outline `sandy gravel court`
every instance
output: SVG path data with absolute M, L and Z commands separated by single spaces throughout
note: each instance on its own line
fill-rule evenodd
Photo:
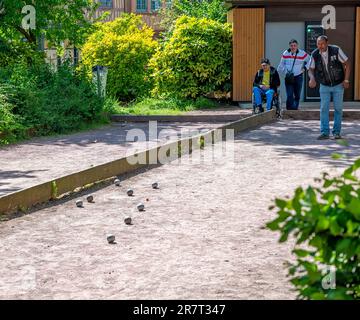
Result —
M 198 159 L 198 153 L 182 158 L 180 164 L 176 161 L 134 176 L 123 182 L 121 187 L 110 186 L 94 192 L 95 204 L 85 203 L 84 208 L 76 208 L 74 199 L 63 204 L 46 208 L 28 215 L 0 223 L 0 299 L 294 299 L 296 295 L 288 281 L 283 261 L 291 258 L 291 244 L 277 244 L 278 235 L 263 228 L 264 224 L 273 218 L 274 213 L 267 210 L 274 196 L 291 195 L 297 186 L 309 184 L 324 171 L 334 174 L 340 173 L 353 159 L 360 157 L 360 123 L 352 122 L 344 123 L 344 133 L 350 144 L 347 148 L 332 141 L 317 141 L 318 121 L 282 121 L 241 133 L 235 138 L 234 151 L 217 158 L 212 162 L 201 163 Z M 115 233 L 117 244 L 109 245 L 106 240 L 107 233 Z M 133 226 L 123 224 L 123 216 L 130 214 L 133 219 Z M 345 154 L 346 158 L 334 161 L 330 155 L 335 152 Z M 136 204 L 141 201 L 147 206 L 144 213 L 137 212 Z M 129 186 L 135 190 L 134 197 L 128 197 L 125 192 Z M 161 187 L 154 191 L 150 184 L 157 180 Z

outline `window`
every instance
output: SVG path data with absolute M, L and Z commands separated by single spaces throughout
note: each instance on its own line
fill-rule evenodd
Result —
M 136 11 L 139 12 L 147 12 L 148 7 L 147 4 L 147 0 L 137 0 L 136 5 Z
M 166 0 L 166 8 L 171 8 L 172 4 L 172 0 Z
M 151 9 L 152 11 L 156 11 L 160 9 L 161 7 L 161 0 L 151 0 Z
M 113 1 L 111 0 L 99 0 L 100 4 L 101 4 L 100 7 L 101 8 L 112 8 L 113 6 Z

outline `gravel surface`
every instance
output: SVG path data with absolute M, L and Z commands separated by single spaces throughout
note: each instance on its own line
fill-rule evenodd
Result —
M 0 148 L 0 197 L 4 195 L 42 183 L 46 182 L 55 178 L 74 173 L 98 165 L 118 159 L 130 153 L 152 147 L 167 140 L 164 136 L 178 136 L 183 129 L 188 136 L 193 131 L 208 130 L 220 126 L 222 123 L 158 123 L 158 137 L 149 141 L 143 141 L 129 142 L 126 137 L 129 130 L 136 129 L 143 130 L 147 138 L 149 133 L 149 125 L 145 123 L 129 123 L 125 125 L 120 123 L 114 123 L 99 129 L 74 134 L 48 138 L 49 137 L 31 139 L 27 142 Z
M 28 215 L 0 223 L 0 299 L 294 299 L 296 295 L 286 277 L 285 260 L 291 259 L 291 242 L 279 245 L 277 234 L 264 229 L 264 224 L 274 217 L 275 212 L 269 212 L 268 207 L 275 196 L 291 195 L 297 186 L 309 184 L 324 171 L 334 174 L 340 173 L 352 159 L 360 156 L 360 123 L 344 123 L 344 132 L 351 146 L 345 147 L 336 144 L 333 140 L 317 141 L 318 121 L 294 121 L 273 123 L 251 131 L 244 132 L 236 137 L 233 152 L 222 153 L 217 146 L 214 151 L 215 160 L 201 162 L 198 151 L 181 159 L 134 176 L 123 182 L 120 188 L 113 185 L 94 192 L 94 203 L 84 202 L 84 208 L 76 208 L 74 199 L 63 204 L 46 208 Z M 341 160 L 333 160 L 330 155 L 334 152 L 344 153 L 348 158 Z M 140 202 L 145 203 L 145 212 L 138 212 L 135 207 Z M 116 237 L 116 244 L 108 244 L 107 237 L 110 233 Z M 132 217 L 132 225 L 126 225 L 123 221 L 126 216 Z M 125 192 L 129 188 L 134 189 L 134 197 L 128 197 Z M 151 189 L 154 181 L 159 182 L 159 189 Z

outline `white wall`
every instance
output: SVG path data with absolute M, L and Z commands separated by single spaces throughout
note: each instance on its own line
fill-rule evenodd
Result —
M 305 40 L 305 22 L 267 22 L 266 25 L 265 44 L 265 51 L 266 57 L 270 59 L 272 65 L 277 68 L 284 50 L 288 49 L 288 44 L 291 39 L 296 39 L 299 43 L 300 48 L 304 50 Z M 282 76 L 281 95 L 284 103 L 286 100 L 286 91 L 283 78 Z M 301 97 L 301 101 L 304 101 L 304 88 Z

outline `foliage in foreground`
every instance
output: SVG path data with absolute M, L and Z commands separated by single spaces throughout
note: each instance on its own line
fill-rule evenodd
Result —
M 360 299 L 360 182 L 359 178 L 360 158 L 340 176 L 332 179 L 327 173 L 323 174 L 323 178 L 318 180 L 321 186 L 296 189 L 294 197 L 290 200 L 282 199 L 276 199 L 274 208 L 277 207 L 277 218 L 266 225 L 269 229 L 281 232 L 280 242 L 286 242 L 290 234 L 295 235 L 296 243 L 293 251 L 296 256 L 296 263 L 289 265 L 289 273 L 292 282 L 296 288 L 300 299 Z

